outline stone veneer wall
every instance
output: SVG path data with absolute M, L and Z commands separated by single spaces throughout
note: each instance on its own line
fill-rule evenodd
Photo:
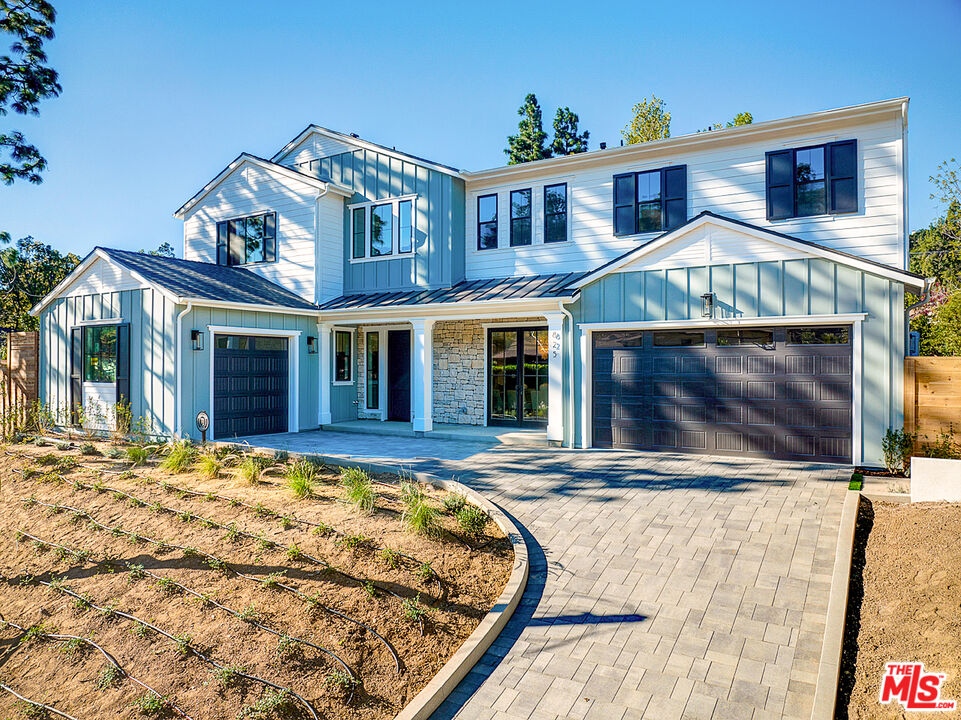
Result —
M 482 426 L 485 422 L 486 369 L 485 364 L 486 324 L 505 324 L 524 326 L 545 324 L 542 317 L 515 319 L 437 322 L 433 328 L 433 419 L 435 423 L 450 423 Z M 379 413 L 366 410 L 366 359 L 365 350 L 366 328 L 360 327 L 357 333 L 357 370 L 358 418 L 379 418 Z

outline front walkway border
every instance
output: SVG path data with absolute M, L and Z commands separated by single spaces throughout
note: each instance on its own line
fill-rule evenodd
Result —
M 512 570 L 504 589 L 493 606 L 473 632 L 422 690 L 413 698 L 395 718 L 395 720 L 426 720 L 442 703 L 489 648 L 508 622 L 519 603 L 526 587 L 529 573 L 529 554 L 527 545 L 516 525 L 498 506 L 472 489 L 456 481 L 443 479 L 428 473 L 410 471 L 401 466 L 379 463 L 358 461 L 319 454 L 290 452 L 289 456 L 316 459 L 326 464 L 347 467 L 358 467 L 367 471 L 407 475 L 416 480 L 450 492 L 462 493 L 474 504 L 482 508 L 505 534 L 512 545 L 514 560 Z M 274 448 L 249 447 L 252 451 L 273 454 Z

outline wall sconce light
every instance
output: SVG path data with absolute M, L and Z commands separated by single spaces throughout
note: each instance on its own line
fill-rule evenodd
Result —
M 204 348 L 203 336 L 203 332 L 199 330 L 191 330 L 191 336 L 192 350 L 197 351 L 202 351 Z
M 315 354 L 318 352 L 317 343 L 317 338 L 314 336 L 307 336 L 307 350 L 308 354 Z
M 710 293 L 701 294 L 702 306 L 702 317 L 708 318 L 712 318 L 714 313 L 714 300 L 715 298 L 714 293 Z

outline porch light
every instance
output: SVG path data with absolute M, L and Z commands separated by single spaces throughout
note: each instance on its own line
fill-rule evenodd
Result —
M 318 352 L 317 345 L 317 338 L 314 336 L 307 336 L 307 350 L 308 354 L 315 354 Z
M 201 351 L 204 349 L 203 336 L 203 332 L 199 330 L 191 330 L 191 336 L 192 350 L 197 351 Z
M 702 305 L 702 317 L 709 318 L 713 317 L 714 307 L 714 293 L 709 292 L 701 295 Z

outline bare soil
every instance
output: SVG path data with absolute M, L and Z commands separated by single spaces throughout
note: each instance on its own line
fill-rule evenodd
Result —
M 837 717 L 853 719 L 945 717 L 945 713 L 906 713 L 899 704 L 881 705 L 879 701 L 880 684 L 885 663 L 923 661 L 926 671 L 947 673 L 941 698 L 961 700 L 961 504 L 937 503 L 906 504 L 862 501 L 856 537 Z
M 306 698 L 321 718 L 379 719 L 393 717 L 423 687 L 471 633 L 502 592 L 514 561 L 510 543 L 492 521 L 479 537 L 465 537 L 454 518 L 440 511 L 443 492 L 427 490 L 443 531 L 432 538 L 410 533 L 400 521 L 404 506 L 394 476 L 381 476 L 375 512 L 361 515 L 340 500 L 339 467 L 320 471 L 314 499 L 297 499 L 282 485 L 284 465 L 274 465 L 263 478 L 272 484 L 250 485 L 229 467 L 216 479 L 204 479 L 195 471 L 175 475 L 159 468 L 157 459 L 126 474 L 129 462 L 33 445 L 15 445 L 0 450 L 0 612 L 5 620 L 27 627 L 42 623 L 43 630 L 89 637 L 110 652 L 127 672 L 153 686 L 198 720 L 234 719 L 266 693 L 264 685 L 247 680 L 226 687 L 216 679 L 211 665 L 160 635 L 138 633 L 134 622 L 79 605 L 74 598 L 39 582 L 58 580 L 93 603 L 129 613 L 177 636 L 188 635 L 190 644 L 216 661 L 287 687 Z M 42 639 L 20 643 L 22 633 L 9 626 L 0 630 L 0 680 L 32 700 L 47 703 L 82 720 L 136 717 L 132 704 L 146 693 L 128 680 L 104 691 L 96 686 L 106 662 L 97 652 L 67 652 L 61 643 Z M 343 668 L 323 652 L 295 643 L 288 649 L 279 637 L 147 576 L 139 578 L 122 567 L 86 561 L 20 536 L 20 532 L 101 558 L 108 553 L 115 563 L 132 564 L 186 586 L 273 629 L 329 649 L 346 663 L 359 681 L 352 692 L 336 681 Z M 300 592 L 302 596 L 214 569 L 205 558 L 94 528 L 86 517 L 22 502 L 32 496 L 42 503 L 69 506 L 90 514 L 98 523 L 211 554 L 260 581 L 272 576 Z M 332 527 L 323 533 L 220 500 L 181 494 L 158 482 L 229 497 Z M 279 549 L 202 523 L 198 515 L 280 544 Z M 400 671 L 385 644 L 362 626 L 320 608 L 322 604 L 375 630 L 399 655 Z M 142 506 L 109 491 L 75 487 L 74 481 L 120 489 L 147 503 Z M 332 565 L 333 571 L 290 556 L 286 549 L 293 546 Z M 0 693 L 0 718 L 24 711 L 8 693 Z M 82 465 L 51 472 L 53 460 L 70 457 Z M 248 715 L 252 717 L 310 717 L 302 709 L 290 714 Z M 389 548 L 410 557 L 391 559 L 376 548 Z M 426 611 L 423 624 L 411 617 L 410 607 Z M 425 578 L 423 564 L 429 565 L 437 578 Z M 344 539 L 368 537 L 354 548 Z M 150 506 L 155 503 L 174 509 L 179 515 Z M 99 452 L 108 449 L 107 443 L 94 443 Z

